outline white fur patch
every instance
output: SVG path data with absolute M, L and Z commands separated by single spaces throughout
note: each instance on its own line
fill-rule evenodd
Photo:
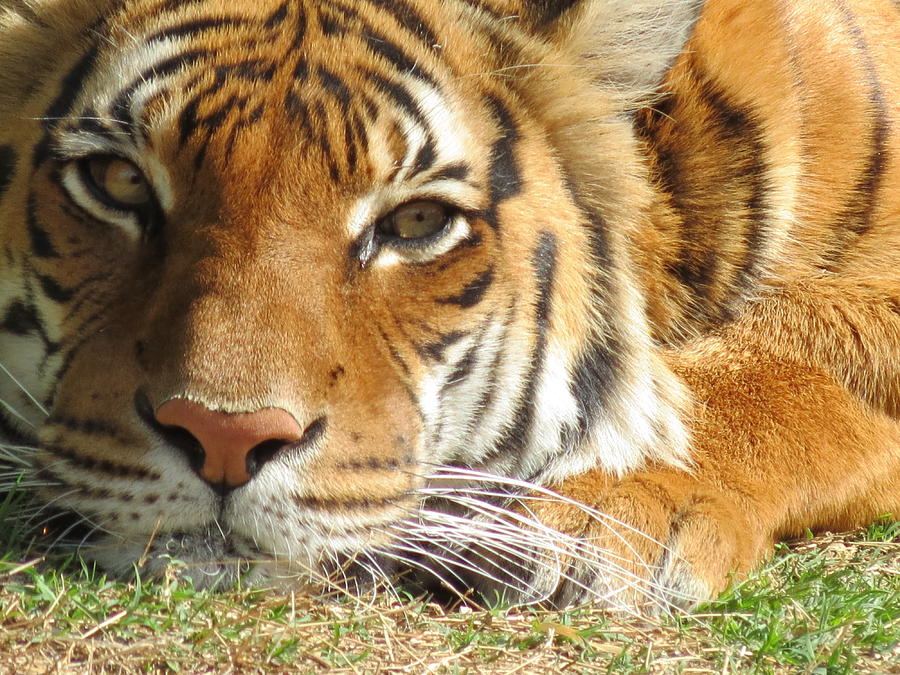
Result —
M 624 100 L 637 103 L 647 96 L 655 93 L 665 73 L 682 50 L 701 12 L 704 0 L 604 0 L 600 2 L 583 3 L 588 8 L 570 31 L 569 36 L 573 50 L 588 59 L 588 65 L 595 73 L 595 80 L 619 92 Z

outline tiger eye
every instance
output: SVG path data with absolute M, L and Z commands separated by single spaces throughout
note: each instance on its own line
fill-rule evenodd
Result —
M 436 234 L 445 227 L 448 217 L 448 208 L 444 205 L 434 201 L 420 200 L 407 203 L 394 210 L 384 223 L 382 229 L 385 233 L 403 239 L 420 239 Z
M 122 208 L 137 208 L 145 205 L 152 199 L 152 190 L 142 171 L 133 164 L 125 160 L 113 157 L 95 157 L 87 160 L 87 167 L 93 184 L 109 202 Z

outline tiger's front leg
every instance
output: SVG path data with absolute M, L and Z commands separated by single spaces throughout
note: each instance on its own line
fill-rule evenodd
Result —
M 655 465 L 618 479 L 596 471 L 572 477 L 554 488 L 573 503 L 541 501 L 532 508 L 542 522 L 585 543 L 572 558 L 553 598 L 562 604 L 593 595 L 605 596 L 612 605 L 673 604 L 684 606 L 714 598 L 736 576 L 746 575 L 770 553 L 775 542 L 811 529 L 847 529 L 866 524 L 886 513 L 900 514 L 900 428 L 895 415 L 900 342 L 884 341 L 898 330 L 897 315 L 892 312 L 892 296 L 872 289 L 854 292 L 840 286 L 820 288 L 812 297 L 805 288 L 788 289 L 749 309 L 746 317 L 721 334 L 667 355 L 671 368 L 691 390 L 695 403 L 691 416 L 694 467 L 689 471 Z M 812 337 L 797 330 L 815 324 L 819 342 L 804 349 L 798 345 Z M 846 340 L 842 332 L 851 332 L 858 341 Z M 792 331 L 780 323 L 790 320 Z M 594 546 L 597 555 L 585 554 Z

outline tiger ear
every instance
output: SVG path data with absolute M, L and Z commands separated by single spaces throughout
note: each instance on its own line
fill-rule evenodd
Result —
M 526 21 L 530 23 L 530 29 L 577 56 L 582 63 L 592 70 L 596 81 L 613 86 L 632 101 L 655 92 L 674 60 L 683 50 L 702 11 L 704 0 L 523 0 Z

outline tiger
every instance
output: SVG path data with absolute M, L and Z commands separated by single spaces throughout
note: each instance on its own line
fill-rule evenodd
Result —
M 105 0 L 3 0 L 0 4 L 0 428 L 47 525 L 73 516 L 81 555 L 112 575 L 181 573 L 199 587 L 290 579 L 310 586 L 389 578 L 405 570 L 431 575 L 436 587 L 558 606 L 691 607 L 710 600 L 765 561 L 778 542 L 806 532 L 857 528 L 900 510 L 900 7 L 894 0 Z

